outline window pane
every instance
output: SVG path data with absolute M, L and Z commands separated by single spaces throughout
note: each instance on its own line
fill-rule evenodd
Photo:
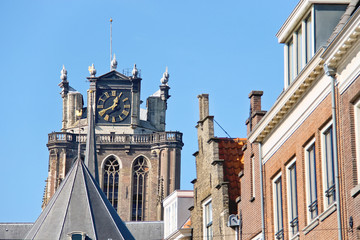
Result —
M 132 221 L 142 221 L 144 218 L 145 201 L 146 193 L 147 177 L 149 168 L 147 162 L 147 160 L 143 157 L 139 157 L 134 161 L 133 166 L 133 176 L 132 193 L 133 191 L 132 198 Z
M 302 61 L 303 56 L 302 55 L 302 29 L 300 28 L 297 32 L 297 74 L 298 72 L 299 74 L 302 69 L 303 68 Z
M 104 165 L 103 182 L 103 190 L 108 199 L 115 209 L 116 211 L 117 209 L 117 199 L 118 193 L 119 179 L 118 177 L 120 169 L 119 164 L 115 157 L 111 156 L 106 161 Z
M 288 44 L 288 67 L 289 77 L 288 75 L 289 81 L 288 79 L 289 84 L 294 80 L 295 76 L 294 63 L 294 47 L 293 40 L 291 39 Z
M 317 216 L 317 195 L 316 176 L 316 168 L 315 149 L 315 144 L 312 144 L 307 150 L 307 155 L 309 170 L 308 176 L 309 180 L 309 204 L 308 206 L 310 213 L 311 220 Z
M 289 217 L 290 224 L 290 228 L 291 236 L 295 235 L 298 231 L 298 220 L 297 201 L 297 192 L 296 173 L 296 162 L 289 167 L 289 176 L 290 196 L 290 219 Z
M 335 183 L 334 164 L 333 143 L 332 131 L 332 127 L 331 127 L 324 132 L 324 143 L 325 147 L 324 151 L 325 157 L 325 165 L 326 175 L 325 173 L 326 181 L 325 185 L 326 190 L 325 191 L 325 195 L 327 198 L 327 203 L 328 205 L 332 204 L 335 200 Z
M 306 28 L 306 63 L 308 63 L 313 55 L 313 33 L 312 20 L 311 15 L 305 20 Z

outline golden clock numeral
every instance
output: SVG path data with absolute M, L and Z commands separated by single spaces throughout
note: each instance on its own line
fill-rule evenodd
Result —
M 104 94 L 108 99 L 109 97 L 109 96 L 108 92 L 105 92 Z
M 112 96 L 116 96 L 116 90 L 112 90 L 111 93 Z
M 123 110 L 122 113 L 123 114 L 126 116 L 130 113 L 129 112 L 125 110 Z
M 97 108 L 103 108 L 105 106 L 101 105 L 98 105 Z
M 130 105 L 124 105 L 124 108 L 128 108 L 126 109 L 130 108 Z
M 123 93 L 121 91 L 118 97 L 119 99 L 121 97 Z
M 124 102 L 128 100 L 128 98 L 126 98 L 122 100 Z
M 102 101 L 104 103 L 106 101 L 101 98 L 100 97 L 98 101 Z
M 112 122 L 116 122 L 115 117 L 112 117 Z
M 119 118 L 121 122 L 123 119 L 119 114 Z
M 109 119 L 109 115 L 105 115 L 104 120 L 108 121 Z
M 98 112 L 100 116 L 103 116 L 104 115 L 106 111 L 102 110 Z

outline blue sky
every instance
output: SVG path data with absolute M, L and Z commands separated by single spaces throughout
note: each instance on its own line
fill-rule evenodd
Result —
M 168 101 L 167 130 L 177 130 L 184 133 L 183 139 L 181 189 L 192 189 L 191 179 L 196 178 L 194 153 L 197 149 L 196 123 L 199 119 L 197 94 L 210 93 L 210 113 L 232 137 L 246 137 L 245 121 L 249 113 L 249 102 L 248 95 L 251 90 L 263 90 L 263 109 L 269 109 L 283 89 L 283 46 L 277 42 L 275 35 L 296 4 L 298 0 L 252 1 L 226 0 L 222 1 L 184 0 L 105 0 L 99 1 L 41 0 L 2 0 L 0 4 L 0 51 L 1 95 L 2 111 L 0 116 L 0 191 L 0 222 L 34 222 L 41 211 L 41 205 L 48 165 L 47 134 L 61 129 L 62 100 L 59 91 L 60 73 L 63 63 L 68 71 L 68 79 L 72 87 L 85 94 L 90 84 L 85 80 L 89 74 L 87 69 L 93 62 L 99 76 L 109 71 L 109 18 L 113 17 L 113 51 L 117 55 L 118 69 L 131 68 L 135 62 L 143 74 L 141 99 L 145 101 L 147 97 L 157 91 L 163 73 L 168 65 L 170 76 L 169 84 L 171 97 Z M 215 136 L 226 137 L 225 133 L 215 125 Z

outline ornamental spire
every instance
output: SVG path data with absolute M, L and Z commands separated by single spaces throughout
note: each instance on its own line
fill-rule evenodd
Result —
M 67 71 L 64 66 L 63 64 L 63 67 L 61 71 L 61 74 L 60 79 L 64 82 L 68 81 L 67 80 Z
M 166 71 L 163 73 L 163 77 L 160 79 L 162 80 L 160 80 L 163 85 L 167 85 L 169 78 L 168 67 L 166 67 Z
M 96 70 L 93 63 L 92 66 L 89 66 L 88 69 L 89 72 L 91 77 L 95 77 L 96 73 Z
M 117 66 L 118 63 L 117 63 L 115 54 L 115 52 L 112 60 L 111 63 L 111 71 L 114 70 L 116 70 Z

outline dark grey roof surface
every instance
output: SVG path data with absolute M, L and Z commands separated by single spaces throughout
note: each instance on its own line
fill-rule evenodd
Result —
M 89 123 L 87 135 L 86 151 L 85 156 L 85 164 L 92 175 L 95 179 L 97 183 L 99 183 L 98 170 L 97 162 L 96 145 L 95 131 L 94 120 L 94 116 L 92 106 L 90 106 L 89 111 Z
M 11 240 L 20 239 L 24 239 L 26 234 L 30 230 L 33 225 L 33 223 L 0 223 L 0 240 L 5 240 L 3 239 Z
M 27 235 L 25 239 L 68 239 L 68 234 L 75 231 L 80 232 L 85 232 L 89 239 L 134 239 L 134 238 L 107 199 L 95 180 L 94 180 L 89 171 L 81 160 L 76 160 L 73 166 L 60 186 Z

